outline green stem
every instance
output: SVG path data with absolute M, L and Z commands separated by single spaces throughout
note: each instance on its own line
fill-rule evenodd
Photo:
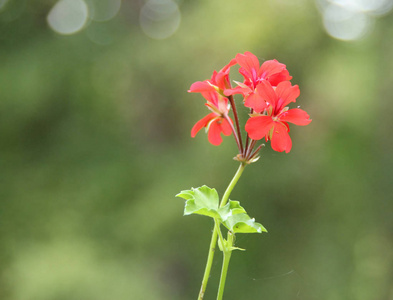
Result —
M 217 242 L 218 234 L 219 229 L 215 223 L 210 244 L 209 249 L 208 257 L 202 282 L 200 291 L 198 296 L 198 300 L 203 300 L 209 278 L 215 251 Z M 228 186 L 223 196 L 221 201 L 220 206 L 221 207 L 225 206 L 233 189 L 241 176 L 246 165 L 246 163 L 242 162 L 239 167 L 232 180 Z M 229 259 L 228 262 L 229 264 Z
M 221 201 L 220 206 L 221 207 L 225 206 L 233 189 L 234 188 L 243 172 L 246 165 L 246 163 L 242 161 L 239 167 L 232 180 L 228 186 L 223 196 Z
M 220 280 L 219 288 L 217 298 L 217 300 L 222 300 L 223 298 L 224 291 L 227 274 L 230 260 L 232 252 L 232 249 L 230 249 L 233 245 L 233 236 L 234 235 L 229 232 L 228 233 L 227 241 L 228 243 L 228 249 L 226 249 L 223 253 L 223 262 Z
M 228 269 L 229 263 L 231 256 L 232 251 L 228 251 L 230 252 L 224 252 L 223 258 L 223 262 L 221 274 L 219 289 L 217 297 L 217 300 L 222 300 L 224 291 L 226 278 Z
M 218 233 L 215 225 L 212 235 L 211 241 L 210 243 L 208 257 L 202 282 L 201 288 L 198 296 L 198 300 L 202 300 L 204 296 L 209 278 L 215 251 L 217 242 Z
M 224 243 L 224 239 L 221 232 L 220 227 L 220 223 L 216 218 L 214 219 L 215 223 L 215 229 L 217 229 L 218 236 L 219 242 L 220 244 L 221 242 L 222 251 L 226 251 L 226 249 Z

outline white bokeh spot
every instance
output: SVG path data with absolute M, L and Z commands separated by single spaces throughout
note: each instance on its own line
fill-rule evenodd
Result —
M 393 8 L 393 0 L 316 0 L 317 6 L 323 17 L 323 23 L 326 30 L 329 35 L 340 40 L 351 41 L 360 39 L 370 32 L 376 18 L 377 17 L 387 13 Z
M 354 10 L 348 9 L 344 6 L 332 4 L 325 10 L 323 17 L 324 25 L 327 32 L 333 37 L 338 39 L 350 41 L 359 39 L 365 35 L 369 29 L 371 21 L 369 16 L 361 12 Z
M 179 27 L 181 19 L 181 14 L 177 4 L 171 0 L 149 0 L 142 8 L 140 12 L 140 24 L 143 31 L 146 35 L 154 39 L 165 39 L 169 37 L 175 33 Z
M 53 6 L 49 13 L 47 17 L 47 21 L 51 29 L 57 33 L 65 35 L 70 35 L 76 33 L 82 29 L 83 29 L 88 19 L 88 7 L 84 0 L 60 0 Z

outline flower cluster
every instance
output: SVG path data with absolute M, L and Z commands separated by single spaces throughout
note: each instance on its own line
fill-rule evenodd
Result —
M 288 153 L 291 149 L 292 143 L 289 133 L 289 126 L 287 122 L 302 126 L 308 125 L 311 121 L 308 114 L 299 108 L 289 109 L 288 105 L 296 100 L 300 93 L 299 86 L 290 84 L 291 77 L 285 65 L 275 60 L 269 60 L 260 65 L 258 58 L 248 51 L 243 54 L 237 54 L 236 58 L 218 72 L 214 71 L 211 79 L 193 83 L 188 92 L 199 93 L 207 100 L 206 106 L 211 112 L 195 124 L 191 132 L 193 138 L 203 126 L 208 133 L 208 139 L 214 146 L 222 143 L 221 133 L 227 136 L 233 133 L 239 150 L 238 160 L 252 162 L 256 157 L 261 146 L 254 150 L 257 141 L 265 138 L 266 142 L 271 140 L 271 146 L 275 151 Z M 243 143 L 234 98 L 235 94 L 242 94 L 244 106 L 250 109 L 250 116 L 245 125 L 245 130 L 247 134 L 245 145 Z M 244 82 L 236 82 L 236 86 L 232 87 L 229 77 L 230 69 L 235 64 L 239 65 L 239 72 L 244 78 Z M 234 121 L 228 116 L 230 109 L 232 109 Z

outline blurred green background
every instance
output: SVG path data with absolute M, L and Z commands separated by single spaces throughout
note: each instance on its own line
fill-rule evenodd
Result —
M 388 11 L 390 1 L 374 1 L 387 7 L 383 13 L 367 8 L 355 11 L 351 5 L 343 8 L 356 12 L 354 19 L 334 10 L 357 1 L 267 0 L 231 1 L 164 1 L 0 0 L 0 271 L 0 299 L 13 300 L 196 299 L 203 273 L 212 226 L 211 219 L 199 216 L 182 217 L 184 201 L 173 196 L 181 190 L 206 184 L 222 194 L 237 168 L 235 143 L 232 137 L 226 137 L 221 147 L 210 146 L 203 131 L 191 140 L 190 128 L 207 113 L 202 96 L 186 93 L 191 83 L 208 78 L 238 53 L 251 51 L 262 60 L 275 58 L 285 64 L 302 92 L 297 104 L 309 113 L 313 121 L 308 127 L 292 127 L 293 150 L 288 154 L 273 152 L 269 145 L 263 149 L 261 159 L 246 169 L 231 197 L 241 201 L 249 213 L 269 230 L 269 234 L 238 236 L 237 245 L 248 250 L 233 253 L 224 299 L 277 299 L 378 300 L 393 299 L 392 107 L 393 81 L 393 16 Z M 215 299 L 221 264 L 221 253 L 216 256 L 205 300 Z

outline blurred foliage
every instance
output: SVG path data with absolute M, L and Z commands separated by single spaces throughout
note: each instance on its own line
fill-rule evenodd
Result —
M 302 92 L 298 102 L 314 120 L 308 127 L 292 129 L 294 147 L 290 154 L 274 153 L 269 145 L 263 149 L 261 160 L 247 168 L 231 198 L 240 200 L 250 214 L 267 227 L 269 234 L 238 237 L 237 244 L 247 252 L 234 252 L 227 282 L 226 299 L 279 299 L 376 300 L 393 299 L 392 139 L 393 19 L 391 14 L 377 19 L 371 33 L 362 40 L 351 42 L 335 41 L 325 33 L 320 16 L 313 1 L 180 1 L 181 24 L 175 35 L 163 40 L 150 39 L 141 30 L 137 19 L 143 1 L 124 1 L 118 15 L 107 22 L 91 22 L 86 29 L 69 36 L 58 35 L 47 26 L 46 17 L 55 0 L 10 0 L 0 10 L 0 162 L 1 168 L 0 191 L 0 298 L 9 300 L 108 299 L 195 299 L 198 292 L 207 253 L 212 223 L 208 218 L 182 217 L 184 202 L 174 197 L 179 191 L 205 184 L 216 188 L 221 196 L 237 168 L 235 142 L 227 137 L 221 147 L 211 146 L 202 132 L 193 140 L 189 135 L 192 125 L 206 113 L 201 96 L 186 93 L 192 82 L 209 78 L 214 69 L 219 69 L 239 52 L 252 51 L 262 60 L 275 58 L 286 64 Z M 205 299 L 215 299 L 221 261 L 218 253 Z M 88 32 L 99 27 L 106 44 L 97 44 Z

